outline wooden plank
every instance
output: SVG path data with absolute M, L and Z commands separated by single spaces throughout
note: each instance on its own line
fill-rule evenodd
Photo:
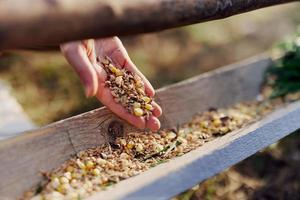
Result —
M 98 193 L 87 199 L 90 200 L 102 199 L 104 198 L 108 200 L 113 199 L 120 199 L 129 200 L 136 199 L 155 200 L 168 199 L 192 187 L 202 181 L 222 171 L 262 149 L 270 145 L 300 128 L 300 101 L 273 112 L 262 120 L 241 130 L 235 131 L 214 140 L 202 146 L 197 149 L 177 158 L 153 168 L 135 177 L 122 181 L 108 190 Z
M 0 49 L 4 49 L 26 47 L 31 47 L 43 45 L 56 45 L 67 41 L 91 38 L 108 37 L 106 36 L 124 35 L 150 32 L 191 24 L 228 17 L 234 15 L 261 8 L 278 4 L 292 2 L 297 0 L 206 0 L 128 0 L 124 1 L 114 0 L 95 0 L 91 1 L 81 0 L 66 0 L 62 1 L 54 0 L 0 0 Z
M 1 104 L 0 111 L 0 140 L 3 139 L 14 136 L 21 133 L 22 132 L 35 128 L 34 124 L 32 122 L 25 113 L 20 105 L 16 100 L 10 93 L 10 89 L 7 85 L 0 81 L 0 100 Z
M 100 108 L 71 118 L 60 121 L 40 129 L 32 131 L 20 136 L 6 140 L 0 142 L 0 180 L 6 180 L 5 182 L 0 181 L 0 194 L 4 197 L 17 197 L 25 190 L 35 185 L 41 180 L 40 171 L 48 171 L 58 166 L 77 152 L 84 149 L 98 146 L 107 142 L 115 137 L 126 133 L 134 128 L 121 120 L 105 108 Z M 243 100 L 254 99 L 259 92 L 260 85 L 263 79 L 263 75 L 266 68 L 272 61 L 264 56 L 260 56 L 238 64 L 229 66 L 212 72 L 206 73 L 183 82 L 158 90 L 157 95 L 157 100 L 162 106 L 164 113 L 161 119 L 163 127 L 167 128 L 185 122 L 197 112 L 203 111 L 210 107 L 222 107 L 230 105 Z

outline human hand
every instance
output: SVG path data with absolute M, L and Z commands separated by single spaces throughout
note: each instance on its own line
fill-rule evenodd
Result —
M 131 60 L 121 41 L 116 37 L 101 39 L 71 42 L 61 45 L 61 51 L 78 75 L 85 88 L 86 94 L 87 97 L 95 96 L 114 113 L 131 124 L 141 129 L 148 128 L 154 131 L 160 129 L 160 123 L 157 117 L 161 115 L 162 111 L 159 105 L 157 105 L 153 100 L 152 104 L 153 108 L 152 114 L 147 121 L 144 117 L 138 117 L 130 113 L 121 105 L 115 102 L 110 92 L 109 88 L 105 86 L 106 77 L 106 73 L 99 63 L 103 59 L 107 56 L 115 63 L 117 67 L 121 68 L 123 67 L 141 77 L 144 83 L 146 94 L 150 97 L 154 96 L 155 92 L 149 81 L 145 77 L 138 69 Z

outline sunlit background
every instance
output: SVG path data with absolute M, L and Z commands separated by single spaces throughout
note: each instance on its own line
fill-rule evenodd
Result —
M 226 19 L 164 31 L 162 32 L 121 38 L 125 45 L 132 59 L 151 81 L 155 88 L 159 88 L 207 71 L 269 51 L 272 46 L 294 31 L 300 22 L 300 4 L 290 4 L 260 10 Z M 99 107 L 101 104 L 94 98 L 86 99 L 78 78 L 59 52 L 16 52 L 12 51 L 1 54 L 0 59 L 0 80 L 7 82 L 13 89 L 13 93 L 31 119 L 38 125 L 43 125 Z M 299 170 L 300 154 L 300 137 L 295 134 L 279 143 L 272 146 L 215 177 L 176 198 L 181 199 L 271 199 L 280 199 L 280 195 L 285 199 L 294 199 L 290 197 L 300 198 L 300 174 Z

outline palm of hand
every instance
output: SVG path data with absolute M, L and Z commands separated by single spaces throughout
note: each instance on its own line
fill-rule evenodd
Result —
M 145 91 L 148 96 L 153 97 L 155 92 L 153 88 L 149 82 L 133 63 L 130 59 L 121 41 L 116 37 L 111 38 L 94 40 L 89 40 L 81 42 L 73 42 L 65 44 L 61 46 L 62 51 L 67 59 L 79 76 L 85 87 L 87 96 L 95 96 L 114 113 L 131 124 L 139 128 L 148 128 L 152 130 L 156 130 L 160 128 L 160 123 L 158 119 L 162 112 L 160 107 L 154 102 L 153 103 L 154 110 L 153 111 L 153 115 L 146 121 L 144 117 L 138 117 L 131 114 L 121 105 L 114 101 L 109 89 L 105 86 L 106 76 L 105 72 L 98 63 L 107 55 L 119 68 L 123 67 L 130 71 L 139 75 L 142 79 L 145 85 Z

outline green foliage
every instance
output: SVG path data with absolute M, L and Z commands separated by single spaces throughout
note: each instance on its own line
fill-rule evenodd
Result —
M 267 73 L 268 77 L 275 77 L 275 80 L 271 81 L 269 79 L 269 84 L 273 87 L 273 91 L 270 98 L 274 98 L 286 95 L 286 94 L 300 91 L 300 26 L 295 34 L 296 35 L 292 37 L 279 44 L 278 47 L 279 51 L 284 55 L 274 63 L 269 69 Z

